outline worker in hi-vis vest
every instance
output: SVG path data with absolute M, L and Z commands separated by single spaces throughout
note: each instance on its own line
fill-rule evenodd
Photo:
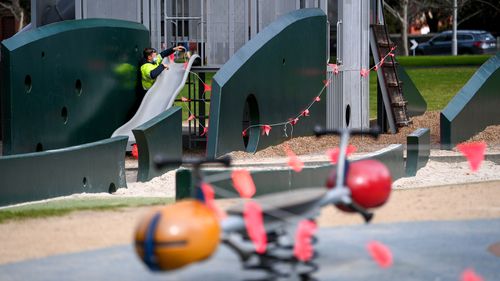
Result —
M 158 54 L 156 50 L 152 48 L 145 48 L 143 52 L 143 57 L 140 63 L 141 67 L 140 68 L 141 75 L 142 85 L 143 90 L 146 91 L 150 89 L 154 83 L 156 79 L 161 73 L 164 70 L 169 68 L 167 63 L 163 63 L 163 57 L 167 57 L 176 51 L 184 50 L 184 46 L 176 46 L 178 47 L 169 48 L 165 50 Z

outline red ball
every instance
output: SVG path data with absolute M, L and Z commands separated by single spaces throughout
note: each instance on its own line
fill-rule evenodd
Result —
M 346 184 L 351 192 L 353 201 L 359 205 L 367 209 L 381 206 L 388 200 L 391 190 L 392 179 L 388 168 L 382 163 L 376 160 L 368 159 L 349 163 L 348 176 L 347 174 Z M 327 179 L 326 186 L 329 188 L 334 188 L 336 181 L 336 169 L 333 169 Z M 350 209 L 343 206 L 336 206 L 345 211 L 351 211 Z

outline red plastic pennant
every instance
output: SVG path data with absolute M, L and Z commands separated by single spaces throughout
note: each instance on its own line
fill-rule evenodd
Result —
M 205 84 L 204 85 L 204 92 L 211 92 L 212 90 L 212 89 L 211 85 Z
M 329 64 L 329 65 L 333 70 L 333 72 L 336 76 L 339 72 L 339 68 L 337 64 Z
M 181 101 L 184 102 L 188 102 L 191 100 L 185 97 L 181 97 Z
M 392 46 L 394 47 L 391 47 L 390 51 L 392 52 L 393 51 L 396 49 L 396 46 Z
M 170 56 L 169 54 L 169 60 L 172 62 L 174 62 L 175 58 L 175 54 L 173 52 Z
M 305 109 L 301 114 L 301 116 L 306 116 L 304 117 L 310 116 L 310 112 L 309 109 Z
M 247 136 L 247 130 L 246 128 L 243 132 L 242 130 L 242 136 L 245 137 Z
M 299 120 L 299 118 L 293 118 L 295 119 L 289 118 L 289 123 L 293 126 L 297 124 Z
M 330 83 L 330 80 L 323 80 L 323 82 L 326 88 L 327 87 L 328 87 Z
M 375 65 L 374 68 L 375 71 L 377 71 L 379 66 L 377 65 Z
M 391 250 L 385 245 L 377 241 L 371 241 L 366 246 L 368 251 L 374 260 L 380 267 L 385 268 L 392 266 L 393 262 L 393 258 Z
M 315 98 L 315 102 L 320 102 L 321 100 L 320 96 L 318 96 Z
M 202 134 L 199 136 L 204 136 L 208 134 L 208 127 L 204 127 L 203 130 Z
M 314 253 L 314 249 L 312 243 L 312 237 L 316 231 L 317 227 L 316 223 L 310 220 L 302 220 L 298 225 L 297 231 L 295 236 L 294 255 L 297 259 L 304 262 L 308 261 L 312 258 Z
M 138 149 L 137 144 L 133 144 L 131 153 L 134 158 L 137 159 L 138 159 Z
M 389 53 L 389 56 L 394 57 L 395 57 L 395 54 L 393 53 Z
M 287 146 L 285 146 L 284 149 L 286 153 L 288 156 L 288 166 L 292 168 L 296 173 L 301 172 L 304 166 L 304 164 L 291 149 Z
M 267 243 L 267 237 L 264 225 L 263 215 L 261 206 L 257 203 L 253 201 L 249 201 L 245 203 L 244 214 L 244 219 L 247 232 L 255 247 L 255 251 L 260 254 L 266 253 Z
M 271 130 L 272 129 L 270 125 L 262 125 L 261 128 L 261 135 L 265 135 L 264 134 L 267 136 L 269 136 L 269 134 Z
M 215 193 L 213 188 L 210 184 L 206 183 L 202 183 L 201 186 L 202 191 L 205 199 L 205 204 L 216 213 L 217 217 L 221 220 L 225 219 L 228 215 L 215 204 Z
M 381 66 L 383 65 L 385 61 L 385 57 L 383 57 L 380 61 L 378 65 Z
M 253 180 L 249 171 L 247 170 L 234 170 L 231 175 L 233 185 L 238 192 L 242 198 L 252 198 L 256 191 L 256 188 Z
M 467 269 L 463 271 L 461 275 L 461 281 L 482 281 L 484 280 L 482 276 L 478 275 L 473 269 Z
M 188 117 L 187 121 L 191 121 L 195 119 L 197 117 L 193 114 L 192 114 Z
M 338 160 L 339 152 L 339 148 L 337 147 L 335 148 L 326 150 L 328 151 L 326 152 L 329 157 L 332 164 L 336 164 Z M 357 151 L 357 148 L 353 145 L 349 145 L 347 146 L 346 155 L 348 156 L 353 153 Z
M 360 72 L 360 75 L 363 77 L 367 77 L 369 73 L 369 70 L 362 68 Z
M 485 157 L 484 155 L 486 148 L 486 143 L 481 141 L 482 142 L 466 143 L 458 144 L 457 149 L 466 157 L 473 172 L 477 171 Z

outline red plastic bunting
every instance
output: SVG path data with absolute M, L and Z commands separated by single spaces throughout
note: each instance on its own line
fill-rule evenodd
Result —
M 206 183 L 202 183 L 201 186 L 202 191 L 205 199 L 205 204 L 216 213 L 217 217 L 221 220 L 226 219 L 227 215 L 224 211 L 217 207 L 215 203 L 215 193 L 213 188 L 210 184 Z
M 238 192 L 242 198 L 250 198 L 255 194 L 256 190 L 256 188 L 253 180 L 248 170 L 234 170 L 231 175 L 233 185 Z
M 383 65 L 385 61 L 385 57 L 383 57 L 380 61 L 378 65 L 381 66 Z
M 249 201 L 245 203 L 244 214 L 244 219 L 247 232 L 255 247 L 255 251 L 260 254 L 266 253 L 267 241 L 267 237 L 264 226 L 262 209 L 260 205 L 253 201 Z
M 197 117 L 193 114 L 192 114 L 188 117 L 187 121 L 191 121 L 195 119 Z
M 327 87 L 328 87 L 330 83 L 330 80 L 323 80 L 323 82 L 326 88 Z
M 211 85 L 205 84 L 204 85 L 204 92 L 211 92 L 212 90 Z
M 385 245 L 377 241 L 372 241 L 367 244 L 367 249 L 370 254 L 375 261 L 380 267 L 385 268 L 392 266 L 393 262 L 393 258 L 392 253 L 389 248 Z
M 315 98 L 315 102 L 320 102 L 321 100 L 320 96 L 318 96 Z
M 461 275 L 461 281 L 482 281 L 484 280 L 482 276 L 478 275 L 473 269 L 467 269 L 463 271 Z
M 132 152 L 132 156 L 136 159 L 138 159 L 138 149 L 137 144 L 133 144 L 131 154 Z
M 330 149 L 327 150 L 327 154 L 329 157 L 332 164 L 336 164 L 338 160 L 339 153 L 339 149 L 337 146 L 336 148 Z M 353 145 L 349 145 L 347 146 L 346 155 L 348 156 L 353 153 L 356 152 L 357 148 Z
M 310 112 L 309 109 L 305 109 L 301 114 L 303 116 L 310 116 Z
M 459 144 L 457 145 L 457 149 L 466 157 L 473 172 L 477 171 L 485 157 L 484 155 L 486 147 L 487 146 L 485 142 L 475 142 L 473 143 L 465 143 Z
M 378 69 L 378 65 L 375 65 L 374 68 L 375 71 L 379 70 Z
M 369 73 L 369 70 L 362 68 L 360 72 L 360 75 L 363 77 L 367 77 Z
M 185 97 L 181 97 L 181 101 L 184 102 L 188 102 L 191 100 Z
M 291 149 L 287 146 L 285 146 L 284 149 L 285 151 L 288 156 L 288 164 L 296 173 L 301 172 L 304 166 L 304 164 Z
M 339 69 L 337 64 L 329 64 L 329 65 L 333 70 L 333 72 L 336 76 L 339 72 Z
M 243 132 L 242 130 L 242 136 L 245 137 L 247 136 L 247 130 L 246 128 Z
M 172 63 L 175 59 L 175 54 L 173 53 L 169 56 L 169 59 Z
M 298 225 L 297 231 L 295 236 L 294 255 L 297 259 L 304 262 L 309 261 L 313 257 L 314 251 L 312 243 L 312 237 L 316 231 L 317 227 L 316 223 L 310 220 L 302 220 Z
M 389 53 L 389 56 L 394 57 L 395 57 L 395 54 L 393 53 Z
M 208 127 L 204 127 L 202 134 L 199 136 L 204 136 L 208 134 Z
M 297 124 L 299 120 L 299 118 L 293 118 L 295 119 L 290 118 L 289 121 L 289 122 L 292 126 Z
M 272 129 L 270 125 L 262 125 L 261 127 L 261 131 L 262 133 L 260 134 L 264 135 L 265 133 L 266 137 L 267 135 L 268 137 L 271 130 Z

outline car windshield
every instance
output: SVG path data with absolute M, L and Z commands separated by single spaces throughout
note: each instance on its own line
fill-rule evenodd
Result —
M 477 37 L 481 40 L 486 41 L 491 41 L 495 40 L 493 36 L 489 33 L 482 33 L 484 34 L 481 34 Z

